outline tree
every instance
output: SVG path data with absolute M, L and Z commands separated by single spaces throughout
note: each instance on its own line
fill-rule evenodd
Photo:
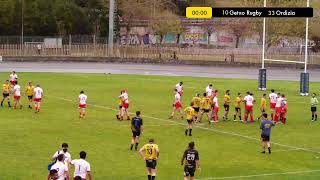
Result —
M 0 34 L 6 34 L 7 32 L 11 32 L 11 31 L 13 28 L 14 22 L 16 1 L 10 0 L 1 0 L 0 2 L 1 6 L 0 11 Z
M 183 28 L 182 27 L 181 22 L 178 16 L 174 14 L 170 11 L 163 11 L 155 16 L 151 21 L 150 23 L 151 27 L 156 33 L 156 34 L 160 35 L 160 43 L 161 45 L 164 35 L 169 34 L 174 34 L 178 36 L 178 39 L 181 33 Z M 179 44 L 178 40 L 177 41 Z

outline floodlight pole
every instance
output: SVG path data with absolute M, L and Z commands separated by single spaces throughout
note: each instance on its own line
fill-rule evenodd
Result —
M 261 90 L 265 91 L 266 89 L 266 77 L 265 60 L 265 45 L 266 37 L 265 39 L 266 35 L 266 19 L 264 16 L 263 23 L 263 36 L 262 53 L 262 66 L 260 70 L 259 68 L 259 81 L 258 79 L 259 86 L 259 90 Z M 264 8 L 266 8 L 266 0 L 264 0 Z
M 117 0 L 110 0 L 109 3 L 109 26 L 108 41 L 108 45 L 109 51 L 112 55 L 113 49 L 113 44 L 114 28 L 114 11 L 115 1 Z

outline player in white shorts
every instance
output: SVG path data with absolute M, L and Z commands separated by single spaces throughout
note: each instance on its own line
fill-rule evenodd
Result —
M 79 97 L 79 108 L 78 106 L 79 110 L 79 118 L 85 118 L 86 114 L 86 108 L 87 102 L 86 104 L 87 99 L 87 95 L 84 94 L 84 91 L 81 91 Z
M 43 93 L 43 91 L 39 84 L 38 83 L 34 89 L 34 96 L 35 108 L 36 112 L 35 110 L 36 113 L 40 112 L 40 104 L 42 99 Z
M 85 159 L 86 157 L 86 153 L 85 151 L 81 151 L 80 154 L 80 159 L 76 159 L 71 161 L 71 163 L 74 167 L 75 169 L 74 173 L 74 177 L 80 176 L 82 180 L 87 180 L 86 178 L 88 175 L 88 180 L 92 180 L 92 178 L 90 172 L 91 172 L 90 165 Z
M 16 80 L 15 85 L 13 89 L 14 97 L 14 109 L 18 108 L 17 107 L 17 105 L 19 105 L 21 110 L 22 106 L 20 99 L 21 95 L 21 89 L 20 84 L 19 86 L 17 81 Z

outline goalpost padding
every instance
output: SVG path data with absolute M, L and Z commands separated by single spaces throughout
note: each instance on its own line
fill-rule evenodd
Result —
M 266 78 L 267 80 L 266 75 L 266 70 L 265 68 L 261 68 L 260 70 L 259 68 L 259 90 L 261 90 L 265 91 L 266 89 Z
M 309 92 L 309 73 L 301 73 L 300 76 L 300 95 L 303 96 L 308 96 Z

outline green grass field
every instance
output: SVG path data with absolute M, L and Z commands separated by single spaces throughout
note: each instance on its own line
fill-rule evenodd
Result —
M 5 107 L 0 109 L 0 168 L 0 180 L 41 180 L 46 178 L 48 172 L 46 168 L 53 153 L 60 148 L 62 142 L 69 142 L 69 150 L 73 159 L 78 157 L 78 153 L 82 150 L 87 151 L 87 159 L 91 164 L 93 179 L 98 180 L 146 180 L 145 163 L 135 151 L 129 151 L 131 133 L 128 120 L 120 122 L 115 119 L 116 112 L 110 108 L 117 109 L 118 101 L 117 96 L 122 88 L 126 88 L 130 97 L 130 112 L 141 110 L 144 116 L 145 132 L 141 138 L 141 145 L 147 142 L 148 138 L 154 138 L 160 149 L 160 158 L 158 162 L 158 175 L 156 179 L 168 180 L 183 179 L 183 168 L 179 163 L 183 152 L 190 141 L 194 141 L 199 152 L 202 168 L 201 174 L 196 174 L 197 179 L 219 179 L 225 177 L 236 176 L 231 179 L 255 179 L 264 180 L 269 179 L 276 180 L 293 179 L 316 180 L 320 179 L 320 153 L 320 145 L 319 136 L 320 126 L 319 122 L 311 123 L 310 116 L 309 97 L 302 97 L 298 95 L 299 83 L 284 81 L 268 81 L 268 89 L 273 88 L 287 95 L 289 106 L 288 125 L 277 125 L 273 130 L 271 140 L 277 143 L 290 146 L 273 145 L 273 151 L 271 155 L 261 153 L 259 139 L 260 131 L 257 123 L 244 125 L 240 123 L 230 122 L 221 122 L 215 125 L 205 124 L 193 129 L 193 137 L 185 137 L 184 132 L 186 122 L 179 119 L 168 120 L 171 109 L 173 94 L 172 90 L 174 85 L 182 79 L 185 88 L 183 98 L 184 105 L 188 104 L 191 99 L 196 92 L 203 92 L 206 85 L 211 81 L 220 92 L 220 106 L 222 106 L 223 91 L 230 88 L 233 101 L 237 92 L 244 93 L 248 90 L 253 90 L 256 98 L 260 99 L 262 92 L 257 91 L 257 80 L 212 79 L 206 78 L 148 76 L 92 74 L 31 73 L 19 73 L 20 84 L 25 85 L 27 81 L 40 82 L 45 94 L 43 99 L 41 113 L 37 114 L 27 108 L 27 98 L 23 97 L 24 108 L 20 110 L 9 109 Z M 84 90 L 88 96 L 87 118 L 83 120 L 78 120 L 77 105 L 77 98 L 80 90 Z M 320 83 L 310 83 L 310 88 L 312 92 L 319 89 Z M 5 79 L 9 73 L 0 73 L 1 80 Z M 291 147 L 301 147 L 310 150 L 296 150 Z M 234 111 L 232 105 L 230 119 Z M 258 107 L 253 110 L 258 114 Z M 219 116 L 222 117 L 222 109 Z

